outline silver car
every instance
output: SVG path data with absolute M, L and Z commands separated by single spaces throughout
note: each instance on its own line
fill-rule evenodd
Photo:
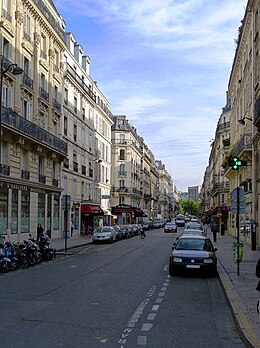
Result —
M 93 243 L 100 242 L 109 242 L 111 243 L 117 240 L 117 233 L 116 231 L 113 227 L 109 226 L 102 226 L 104 227 L 100 227 L 95 230 L 92 237 Z

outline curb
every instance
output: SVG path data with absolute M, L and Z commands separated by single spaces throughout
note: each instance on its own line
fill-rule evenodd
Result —
M 90 240 L 79 244 L 68 246 L 67 245 L 67 250 L 74 249 L 78 247 L 84 246 L 87 245 L 92 244 L 92 239 Z M 56 248 L 57 252 L 56 254 L 62 254 L 60 253 L 67 255 L 68 255 L 68 252 L 65 252 L 65 247 L 58 247 L 60 248 Z
M 219 264 L 218 271 L 221 282 L 222 287 L 224 291 L 226 297 L 229 303 L 233 317 L 235 321 L 236 326 L 240 334 L 243 341 L 247 347 L 252 348 L 260 348 L 260 341 L 256 334 L 255 334 L 254 330 L 247 317 L 247 312 L 243 305 L 241 300 L 222 264 L 219 259 Z

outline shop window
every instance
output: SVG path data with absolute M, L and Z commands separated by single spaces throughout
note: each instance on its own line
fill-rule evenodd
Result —
M 22 191 L 21 196 L 21 232 L 24 233 L 28 233 L 29 231 L 29 226 L 30 208 L 30 193 L 26 191 Z
M 59 196 L 54 196 L 53 214 L 53 229 L 55 230 L 59 230 L 60 224 L 59 226 L 60 216 L 60 203 Z
M 13 189 L 12 192 L 12 211 L 11 228 L 11 233 L 13 234 L 17 234 L 18 232 L 18 190 Z
M 5 235 L 7 234 L 7 230 L 8 224 L 7 226 L 8 220 L 8 193 L 7 189 L 0 189 L 0 235 Z

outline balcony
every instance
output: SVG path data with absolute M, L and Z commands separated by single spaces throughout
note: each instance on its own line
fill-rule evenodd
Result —
M 235 149 L 234 148 L 233 156 L 239 156 L 244 152 L 252 152 L 252 134 L 250 133 L 245 133 L 243 134 L 242 134 L 238 143 Z
M 49 102 L 49 94 L 46 90 L 41 87 L 39 87 L 39 95 L 40 97 L 48 102 Z
M 10 166 L 4 164 L 0 164 L 0 175 L 9 176 L 10 176 Z
M 222 123 L 217 126 L 217 131 L 223 130 L 229 128 L 230 128 L 230 122 L 226 122 Z
M 126 187 L 114 187 L 114 191 L 117 192 L 126 192 L 124 193 L 128 192 L 128 188 Z
M 214 184 L 212 189 L 211 194 L 213 196 L 219 193 L 225 193 L 229 192 L 230 185 L 229 182 L 220 182 L 222 183 L 218 183 Z
M 96 103 L 96 97 L 95 95 L 89 87 L 85 84 L 83 79 L 81 78 L 80 77 L 74 69 L 67 63 L 66 65 L 67 69 L 67 73 L 71 75 L 84 90 L 89 97 Z
M 127 171 L 118 171 L 118 176 L 121 176 L 126 177 L 127 175 Z
M 38 126 L 34 123 L 27 120 L 11 110 L 4 107 L 2 107 L 2 126 L 6 129 L 12 130 L 16 133 L 18 132 L 22 135 L 29 138 L 32 141 L 38 144 L 40 142 L 42 146 L 45 145 L 52 148 L 57 152 L 63 155 L 67 155 L 68 147 L 67 143 L 50 133 L 44 129 Z
M 26 170 L 23 170 L 22 168 L 21 173 L 21 178 L 26 180 L 30 180 L 30 172 Z
M 63 42 L 64 41 L 65 43 L 65 34 L 59 23 L 55 18 L 51 12 L 42 0 L 33 0 L 34 4 L 39 8 L 41 14 L 44 15 L 47 20 L 52 27 L 54 28 L 56 34 L 57 33 L 59 35 Z
M 53 107 L 54 108 L 60 112 L 61 114 L 61 103 L 57 100 L 54 98 L 53 101 L 53 105 L 52 103 Z
M 46 176 L 44 175 L 39 174 L 39 182 L 43 184 L 46 184 Z
M 23 74 L 23 84 L 30 88 L 32 91 L 33 89 L 33 81 L 29 76 L 24 73 Z

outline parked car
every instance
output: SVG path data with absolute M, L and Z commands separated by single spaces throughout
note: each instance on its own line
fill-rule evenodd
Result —
M 140 228 L 138 224 L 132 224 L 131 227 L 132 225 L 133 232 L 135 236 L 139 235 L 140 233 Z
M 116 236 L 117 240 L 121 240 L 125 238 L 123 231 L 124 230 L 121 230 L 120 226 L 116 225 L 112 227 L 114 228 L 116 232 Z
M 122 230 L 125 236 L 125 238 L 129 238 L 133 236 L 134 236 L 134 234 L 133 229 L 131 225 L 120 225 L 120 227 Z
M 168 222 L 164 227 L 164 231 L 165 233 L 170 232 L 177 233 L 177 225 L 173 222 Z
M 100 227 L 95 230 L 92 236 L 93 243 L 100 242 L 106 242 L 104 241 L 111 242 L 111 243 L 117 240 L 116 234 L 117 235 L 116 231 L 113 227 L 109 226 L 102 226 L 104 227 Z
M 174 243 L 169 261 L 169 274 L 172 276 L 183 273 L 191 271 L 197 271 L 205 273 L 212 276 L 217 276 L 217 258 L 216 253 L 217 249 L 213 245 L 211 241 L 208 237 L 196 235 L 184 235 L 179 238 L 178 243 Z

